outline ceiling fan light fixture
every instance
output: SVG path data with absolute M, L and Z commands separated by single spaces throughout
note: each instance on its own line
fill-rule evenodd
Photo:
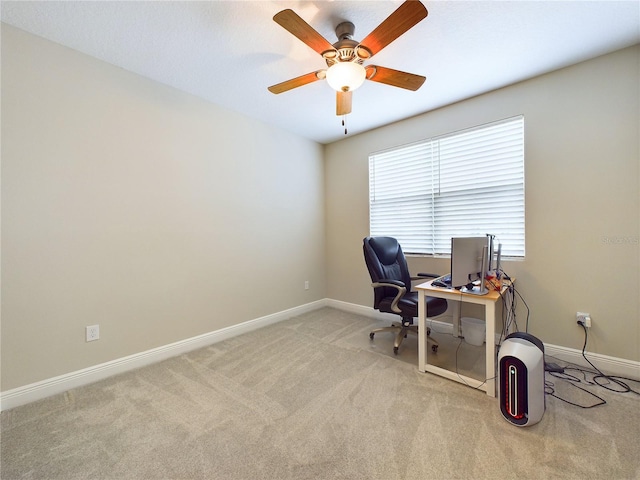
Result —
M 326 80 L 333 89 L 339 92 L 353 91 L 363 84 L 366 76 L 365 68 L 361 64 L 352 62 L 338 62 L 329 67 L 326 73 Z

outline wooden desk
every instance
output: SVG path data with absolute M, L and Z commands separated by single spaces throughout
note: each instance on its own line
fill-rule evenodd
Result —
M 501 294 L 506 290 L 507 286 L 504 286 L 501 292 L 491 291 L 485 295 L 476 295 L 464 293 L 457 290 L 432 286 L 431 281 L 415 286 L 419 295 L 418 310 L 419 314 L 418 321 L 418 368 L 420 372 L 430 372 L 484 391 L 490 396 L 495 397 L 496 354 L 495 348 L 496 302 L 501 298 Z M 427 315 L 426 296 L 443 298 L 453 303 L 454 321 L 454 336 L 459 336 L 460 306 L 461 302 L 484 305 L 485 309 L 486 339 L 485 381 L 481 381 L 432 365 L 428 364 L 427 330 L 426 321 Z

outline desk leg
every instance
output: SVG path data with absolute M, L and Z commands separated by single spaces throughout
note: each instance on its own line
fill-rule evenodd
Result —
M 486 370 L 485 374 L 487 379 L 486 382 L 486 394 L 494 398 L 496 396 L 495 387 L 495 378 L 496 372 L 495 363 L 496 359 L 495 344 L 495 331 L 496 319 L 495 317 L 496 311 L 494 302 L 487 302 L 485 305 L 486 342 Z
M 427 314 L 426 309 L 426 298 L 424 290 L 419 290 L 418 293 L 418 368 L 420 372 L 426 372 L 427 356 L 427 335 L 426 318 Z
M 448 300 L 450 306 L 451 304 L 452 313 L 453 335 L 455 337 L 462 337 L 461 324 L 460 325 L 461 313 L 461 301 L 454 301 Z

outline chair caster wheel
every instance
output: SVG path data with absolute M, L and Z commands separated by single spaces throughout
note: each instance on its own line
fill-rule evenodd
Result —
M 438 345 L 432 345 L 432 348 L 431 348 L 434 353 L 437 353 L 438 347 Z
M 394 347 L 393 350 L 394 354 L 397 355 L 398 353 L 398 347 Z
M 373 332 L 372 331 L 369 335 L 370 339 L 373 340 L 375 333 Z

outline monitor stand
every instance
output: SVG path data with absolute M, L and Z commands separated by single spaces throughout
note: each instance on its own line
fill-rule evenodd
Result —
M 474 285 L 471 289 L 464 287 L 460 290 L 463 293 L 477 295 L 486 295 L 489 291 L 486 286 L 485 280 L 488 268 L 488 248 L 486 245 L 483 249 L 483 253 L 481 265 L 481 278 L 478 285 Z

